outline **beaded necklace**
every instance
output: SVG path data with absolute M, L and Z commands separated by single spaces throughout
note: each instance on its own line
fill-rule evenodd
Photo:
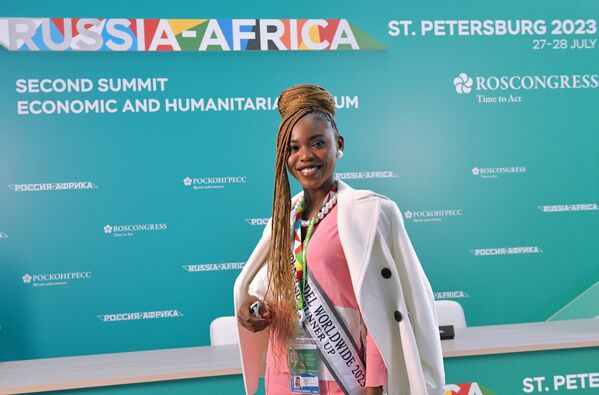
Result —
M 334 181 L 333 186 L 323 201 L 320 208 L 319 212 L 309 220 L 302 220 L 301 216 L 305 207 L 303 198 L 298 201 L 292 211 L 290 217 L 295 231 L 293 249 L 293 253 L 295 264 L 296 280 L 299 291 L 298 302 L 297 300 L 298 316 L 301 322 L 304 317 L 304 295 L 305 281 L 308 268 L 307 265 L 307 252 L 308 246 L 316 225 L 320 221 L 327 215 L 336 203 L 337 199 L 337 182 Z M 301 235 L 301 227 L 307 227 L 306 235 L 303 241 Z

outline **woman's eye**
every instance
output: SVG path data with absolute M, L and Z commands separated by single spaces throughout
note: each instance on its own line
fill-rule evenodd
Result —
M 314 146 L 319 147 L 323 147 L 325 144 L 326 143 L 322 140 L 318 140 L 314 142 Z
M 296 152 L 298 149 L 298 147 L 296 146 L 290 146 L 289 148 L 289 152 Z

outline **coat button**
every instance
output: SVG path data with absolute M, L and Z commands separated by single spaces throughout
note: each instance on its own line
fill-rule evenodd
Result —
M 385 268 L 384 267 L 381 271 L 381 275 L 386 279 L 390 278 L 392 274 L 390 270 L 391 269 Z
M 400 322 L 402 320 L 402 316 L 400 312 L 399 311 L 395 311 L 394 313 L 394 317 L 397 322 Z

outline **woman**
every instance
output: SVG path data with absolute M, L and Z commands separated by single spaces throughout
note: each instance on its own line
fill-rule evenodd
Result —
M 323 88 L 313 85 L 299 85 L 282 91 L 278 104 L 282 120 L 278 132 L 272 221 L 267 224 L 262 237 L 235 283 L 235 307 L 237 312 L 242 362 L 246 392 L 253 395 L 265 364 L 266 394 L 316 393 L 327 394 L 402 394 L 422 395 L 443 393 L 444 371 L 432 291 L 404 228 L 400 212 L 394 202 L 370 191 L 353 189 L 334 178 L 336 160 L 343 155 L 344 141 L 334 121 L 335 107 L 333 97 Z M 301 184 L 303 191 L 291 199 L 287 171 Z M 318 367 L 306 362 L 314 355 L 318 355 Z M 298 376 L 303 377 L 303 386 L 298 387 Z

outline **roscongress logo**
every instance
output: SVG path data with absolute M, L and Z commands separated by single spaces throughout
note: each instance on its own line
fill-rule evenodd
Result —
M 267 217 L 265 218 L 249 218 L 245 219 L 245 222 L 250 225 L 255 226 L 262 226 L 267 225 L 267 224 L 270 219 L 271 218 Z
M 434 299 L 438 300 L 443 299 L 456 299 L 469 298 L 470 296 L 469 294 L 464 291 L 458 290 L 454 291 L 450 291 L 434 292 Z
M 599 87 L 599 74 L 554 74 L 532 75 L 503 75 L 471 76 L 463 72 L 453 79 L 453 84 L 457 94 L 465 94 L 476 93 L 476 102 L 480 104 L 507 103 L 521 103 L 523 100 L 522 93 L 531 91 L 550 90 L 595 89 Z
M 34 287 L 49 286 L 61 286 L 68 285 L 69 281 L 84 280 L 88 280 L 92 278 L 92 271 L 84 271 L 82 272 L 73 272 L 53 273 L 35 274 L 31 275 L 27 273 L 21 277 L 23 283 Z
M 473 255 L 478 256 L 487 256 L 504 255 L 527 254 L 536 254 L 541 253 L 544 251 L 537 246 L 525 246 L 521 247 L 503 247 L 495 248 L 473 249 L 469 250 Z
M 184 314 L 177 310 L 160 310 L 158 311 L 132 312 L 130 313 L 119 313 L 101 314 L 96 316 L 102 321 L 105 322 L 133 321 L 131 320 L 159 319 L 170 318 L 184 317 Z
M 218 263 L 206 264 L 184 265 L 182 266 L 186 271 L 191 272 L 220 271 L 225 270 L 241 270 L 245 266 L 245 262 L 233 262 L 229 263 Z
M 414 222 L 435 222 L 442 221 L 444 217 L 453 217 L 462 215 L 462 209 L 442 209 L 440 210 L 436 210 L 414 211 L 408 210 L 404 211 L 404 216 L 406 220 L 411 220 Z
M 16 192 L 48 191 L 69 190 L 77 190 L 96 189 L 99 187 L 91 181 L 83 181 L 81 182 L 72 182 L 50 183 L 19 184 L 12 184 L 8 185 L 9 188 Z
M 3 232 L 0 232 L 0 239 L 4 239 L 9 238 L 9 235 Z
M 362 50 L 385 50 L 384 46 L 346 19 L 141 19 L 119 18 L 0 18 L 0 44 L 7 49 L 14 51 L 162 51 L 246 51 L 309 50 L 313 51 Z
M 247 176 L 224 176 L 222 177 L 210 177 L 196 178 L 186 177 L 182 180 L 185 187 L 191 187 L 195 190 L 218 189 L 224 189 L 227 185 L 238 184 L 243 184 L 247 183 Z
M 582 211 L 594 211 L 599 210 L 599 206 L 595 203 L 589 203 L 585 204 L 573 204 L 553 205 L 537 206 L 539 210 L 545 213 L 563 212 Z
M 470 93 L 472 89 L 473 81 L 466 73 L 460 73 L 454 80 L 453 82 L 457 93 L 460 94 L 466 94 Z
M 457 94 L 470 93 L 473 87 L 475 92 L 516 91 L 543 90 L 578 89 L 594 89 L 599 87 L 599 74 L 571 74 L 527 75 L 497 76 L 493 75 L 487 76 L 476 76 L 472 78 L 465 73 L 460 73 L 453 81 Z
M 502 175 L 520 173 L 525 173 L 527 170 L 525 166 L 498 167 L 485 167 L 487 168 L 479 167 L 474 166 L 471 170 L 472 175 L 487 179 L 490 178 L 497 178 Z
M 106 224 L 103 228 L 103 232 L 106 234 L 111 234 L 115 237 L 129 237 L 134 236 L 137 232 L 158 231 L 163 231 L 168 229 L 168 223 L 153 223 L 151 224 L 145 224 L 123 225 L 116 225 Z
M 341 180 L 352 179 L 350 180 L 365 179 L 379 179 L 392 178 L 396 178 L 399 176 L 395 172 L 387 170 L 381 171 L 374 171 L 352 172 L 345 172 L 335 173 L 335 178 Z

